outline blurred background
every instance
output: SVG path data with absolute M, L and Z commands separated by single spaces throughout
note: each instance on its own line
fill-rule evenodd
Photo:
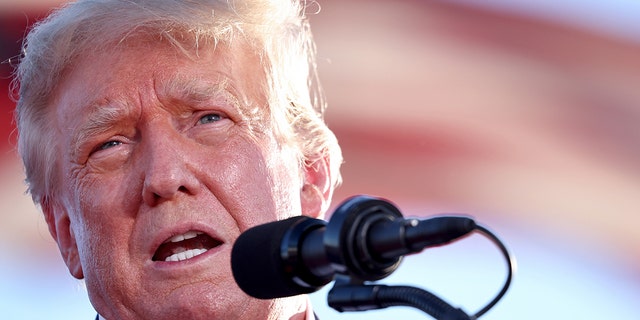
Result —
M 391 199 L 406 216 L 427 216 L 444 213 L 468 213 L 497 233 L 518 258 L 518 272 L 506 296 L 484 319 L 636 319 L 640 313 L 640 232 L 635 231 L 640 217 L 640 75 L 640 2 L 629 0 L 537 0 L 431 1 L 323 0 L 319 14 L 311 18 L 318 46 L 321 76 L 330 106 L 327 119 L 342 145 L 345 158 L 342 187 L 335 194 L 335 204 L 353 194 L 369 194 Z M 0 1 L 0 99 L 0 301 L 1 319 L 91 319 L 95 316 L 81 284 L 69 275 L 41 216 L 24 192 L 22 168 L 15 152 L 15 136 L 12 118 L 13 102 L 7 98 L 12 58 L 18 55 L 25 29 L 62 2 L 54 0 Z M 408 257 L 386 283 L 422 287 L 473 314 L 499 291 L 506 273 L 505 264 L 494 245 L 476 234 L 461 241 Z M 325 306 L 327 287 L 312 296 L 314 307 L 322 319 L 420 319 L 428 317 L 408 308 L 340 314 Z

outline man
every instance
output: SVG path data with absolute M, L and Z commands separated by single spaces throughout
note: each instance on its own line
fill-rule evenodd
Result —
M 24 56 L 16 73 L 20 91 L 16 114 L 19 133 L 19 150 L 24 162 L 30 194 L 41 207 L 51 233 L 72 276 L 85 281 L 91 303 L 103 319 L 313 319 L 306 296 L 272 300 L 258 300 L 245 295 L 235 283 L 230 270 L 230 252 L 235 239 L 248 227 L 296 215 L 323 217 L 339 179 L 341 153 L 334 136 L 322 120 L 324 105 L 316 82 L 313 45 L 303 4 L 293 1 L 81 0 L 53 13 L 30 32 L 25 43 Z

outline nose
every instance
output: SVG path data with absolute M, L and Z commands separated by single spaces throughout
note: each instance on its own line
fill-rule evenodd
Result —
M 195 174 L 195 168 L 190 162 L 190 157 L 192 154 L 179 138 L 177 133 L 164 133 L 150 137 L 143 149 L 143 155 L 142 160 L 144 169 L 143 200 L 148 206 L 155 206 L 163 202 L 174 199 L 181 195 L 195 195 L 198 189 L 199 181 Z

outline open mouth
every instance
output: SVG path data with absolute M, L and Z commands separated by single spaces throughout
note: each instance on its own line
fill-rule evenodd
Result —
M 157 249 L 152 259 L 154 261 L 158 261 L 175 262 L 190 259 L 206 252 L 211 249 L 221 245 L 222 241 L 215 239 L 208 235 L 202 232 L 192 230 L 180 235 L 175 236 L 168 239 Z

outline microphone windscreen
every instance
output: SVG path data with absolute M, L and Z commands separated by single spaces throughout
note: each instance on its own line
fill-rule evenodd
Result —
M 231 257 L 232 271 L 236 282 L 243 291 L 253 297 L 261 299 L 271 299 L 291 296 L 313 292 L 314 288 L 301 287 L 294 282 L 294 277 L 290 273 L 294 270 L 287 270 L 281 254 L 283 240 L 289 230 L 303 220 L 312 218 L 301 216 L 297 216 L 288 219 L 269 223 L 256 226 L 247 230 L 240 235 L 233 246 Z

